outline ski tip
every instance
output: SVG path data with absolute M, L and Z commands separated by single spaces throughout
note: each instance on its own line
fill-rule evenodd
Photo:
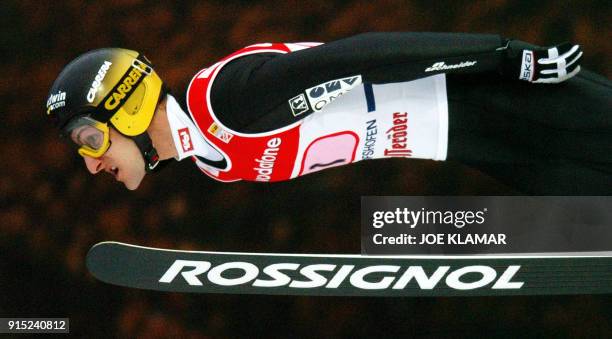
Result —
M 110 241 L 103 241 L 105 242 L 100 242 L 92 246 L 87 253 L 85 263 L 87 270 L 97 279 L 106 282 L 110 282 L 105 278 L 108 274 L 109 267 L 113 267 L 117 252 L 129 245 L 120 242 Z

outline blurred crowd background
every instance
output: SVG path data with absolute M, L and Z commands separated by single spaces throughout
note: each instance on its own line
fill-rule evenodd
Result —
M 532 332 L 597 336 L 612 332 L 612 296 L 572 296 L 492 298 L 324 298 L 217 295 L 189 295 L 140 291 L 107 285 L 93 279 L 85 269 L 84 258 L 89 248 L 97 242 L 111 240 L 156 247 L 205 250 L 304 253 L 360 253 L 360 197 L 366 195 L 504 195 L 516 193 L 487 177 L 460 164 L 410 160 L 371 161 L 325 171 L 293 181 L 274 184 L 237 183 L 220 184 L 201 174 L 190 161 L 172 164 L 162 175 L 147 177 L 141 189 L 131 193 L 109 176 L 89 176 L 77 154 L 59 140 L 58 132 L 45 123 L 44 105 L 49 87 L 67 61 L 88 50 L 108 46 L 131 48 L 145 53 L 178 97 L 183 97 L 187 83 L 196 71 L 241 47 L 259 42 L 329 41 L 368 31 L 451 31 L 495 33 L 547 46 L 567 40 L 581 43 L 585 52 L 583 65 L 610 78 L 612 71 L 611 3 L 607 1 L 427 1 L 423 0 L 341 1 L 142 1 L 138 0 L 76 1 L 1 1 L 0 6 L 1 43 L 0 122 L 0 317 L 70 316 L 72 333 L 82 336 L 169 337 L 323 337 L 471 335 L 480 331 L 511 336 Z

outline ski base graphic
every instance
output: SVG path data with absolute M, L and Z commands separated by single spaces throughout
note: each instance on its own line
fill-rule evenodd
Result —
M 172 292 L 326 296 L 481 296 L 514 295 L 594 294 L 612 293 L 612 256 L 610 252 L 566 254 L 473 256 L 381 256 L 253 253 L 186 251 L 151 248 L 115 242 L 102 242 L 92 247 L 87 256 L 87 269 L 99 280 L 111 284 L 133 288 Z

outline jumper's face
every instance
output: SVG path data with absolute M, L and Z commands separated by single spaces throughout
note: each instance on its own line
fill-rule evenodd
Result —
M 109 173 L 114 176 L 117 181 L 123 182 L 127 189 L 134 190 L 138 188 L 146 173 L 145 168 L 144 160 L 136 144 L 130 139 L 117 132 L 113 127 L 109 129 L 110 134 L 109 136 L 111 143 L 107 151 L 100 158 L 95 158 L 85 155 L 83 156 L 86 166 L 90 173 L 96 174 L 102 171 Z

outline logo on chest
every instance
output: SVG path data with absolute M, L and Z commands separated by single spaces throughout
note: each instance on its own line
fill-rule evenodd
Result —
M 229 143 L 233 137 L 233 134 L 230 133 L 226 131 L 218 125 L 217 124 L 213 122 L 209 127 L 207 131 L 209 133 L 225 143 Z
M 193 145 L 191 137 L 188 128 L 183 128 L 178 130 L 179 139 L 180 141 L 183 152 L 186 152 L 193 151 Z
M 275 138 L 269 139 L 266 144 L 267 147 L 264 149 L 263 153 L 259 158 L 255 159 L 256 167 L 253 168 L 257 174 L 255 181 L 261 181 L 266 182 L 270 181 L 274 170 L 275 163 L 277 159 L 280 147 L 282 140 L 276 136 Z

